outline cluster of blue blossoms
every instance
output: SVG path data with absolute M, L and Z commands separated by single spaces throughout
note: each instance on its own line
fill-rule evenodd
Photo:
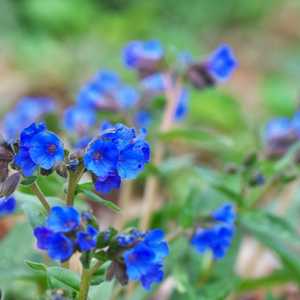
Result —
M 10 143 L 14 143 L 17 139 L 20 133 L 24 128 L 37 121 L 47 114 L 52 113 L 55 109 L 55 105 L 54 101 L 50 98 L 38 97 L 24 97 L 18 102 L 13 110 L 5 115 L 2 124 L 2 128 L 3 136 L 6 142 Z
M 96 247 L 97 236 L 98 234 L 98 229 L 89 224 L 85 218 L 80 216 L 76 209 L 72 207 L 67 207 L 53 206 L 44 225 L 34 228 L 34 234 L 37 240 L 37 245 L 39 249 L 46 250 L 51 259 L 62 262 L 67 261 L 77 250 L 83 252 L 90 251 Z
M 168 243 L 164 239 L 164 232 L 159 229 L 154 229 L 144 233 L 134 230 L 129 234 L 118 235 L 117 240 L 120 246 L 125 248 L 129 246 L 129 250 L 124 251 L 123 256 L 126 268 L 127 275 L 130 280 L 136 281 L 140 281 L 143 287 L 147 290 L 151 289 L 152 284 L 161 282 L 164 276 L 163 267 L 163 260 L 169 253 Z
M 143 169 L 146 163 L 148 163 L 150 159 L 150 148 L 148 144 L 144 139 L 145 135 L 144 133 L 137 135 L 134 128 L 129 128 L 121 124 L 117 124 L 116 126 L 104 130 L 100 136 L 92 141 L 88 146 L 83 159 L 85 167 L 95 176 L 95 187 L 97 191 L 106 193 L 120 186 L 121 180 L 135 179 Z
M 269 157 L 274 158 L 280 157 L 286 153 L 291 145 L 299 141 L 300 137 L 300 112 L 296 112 L 292 118 L 282 117 L 275 118 L 268 122 L 265 128 L 263 138 L 266 148 L 266 152 Z
M 233 237 L 235 229 L 234 223 L 236 218 L 234 208 L 231 204 L 225 204 L 211 214 L 211 218 L 213 223 L 213 226 L 206 228 L 199 227 L 193 235 L 191 241 L 192 246 L 195 248 L 197 252 L 202 253 L 208 250 L 212 252 L 214 259 L 218 260 L 224 257 L 227 251 L 231 244 Z

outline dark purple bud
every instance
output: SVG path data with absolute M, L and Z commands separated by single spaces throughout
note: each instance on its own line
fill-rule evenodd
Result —
M 123 286 L 128 284 L 128 276 L 126 271 L 126 267 L 124 263 L 124 262 L 117 261 L 113 261 L 107 270 L 106 279 L 109 281 L 113 279 L 114 278 L 116 278 L 119 283 Z
M 57 169 L 55 169 L 57 174 L 62 177 L 65 178 L 67 178 L 68 174 L 66 165 L 64 164 L 60 164 L 60 165 L 55 168 Z
M 8 162 L 6 161 L 0 160 L 0 182 L 4 182 L 8 176 L 8 171 L 9 173 L 8 166 Z
M 189 66 L 186 73 L 186 76 L 190 83 L 197 89 L 203 89 L 209 87 L 214 86 L 216 82 L 215 82 L 214 78 L 210 75 L 205 65 L 198 63 L 196 63 Z
M 11 175 L 1 184 L 0 193 L 0 195 L 3 196 L 7 197 L 9 196 L 16 190 L 21 178 L 21 177 L 20 173 L 15 173 Z
M 9 162 L 13 159 L 13 155 L 12 151 L 3 145 L 1 145 L 0 148 L 0 161 L 5 161 Z

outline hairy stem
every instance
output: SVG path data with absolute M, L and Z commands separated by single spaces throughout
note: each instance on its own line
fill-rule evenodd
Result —
M 82 176 L 84 171 L 84 167 L 83 166 L 79 166 L 77 170 L 75 172 L 69 171 L 68 182 L 68 187 L 66 199 L 66 204 L 69 206 L 73 206 L 74 201 L 74 197 L 77 185 L 80 180 Z
M 177 79 L 176 83 L 173 83 L 172 74 L 167 74 L 165 79 L 166 89 L 165 95 L 166 97 L 166 104 L 162 121 L 161 132 L 166 132 L 173 128 L 174 118 L 179 99 L 179 94 L 181 90 L 181 82 Z M 157 178 L 151 175 L 146 181 L 143 202 L 142 215 L 141 222 L 140 226 L 142 230 L 148 229 L 152 213 L 154 209 L 154 205 L 157 198 L 157 189 L 158 185 Z M 165 150 L 165 145 L 159 142 L 156 146 L 155 152 L 154 153 L 153 162 L 155 165 L 159 165 L 163 158 Z
M 47 200 L 37 183 L 38 182 L 33 182 L 31 186 L 31 188 L 33 192 L 37 197 L 41 203 L 47 211 L 48 213 L 50 210 L 50 206 Z
M 87 300 L 90 285 L 90 281 L 91 275 L 89 271 L 89 270 L 84 268 L 82 271 L 81 278 L 80 287 L 79 296 L 78 300 Z

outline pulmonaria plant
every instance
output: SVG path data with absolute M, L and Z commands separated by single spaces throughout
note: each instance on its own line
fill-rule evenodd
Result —
M 211 87 L 228 79 L 236 68 L 237 62 L 229 45 L 222 45 L 206 58 L 195 62 L 191 56 L 183 61 L 183 67 L 179 70 L 177 61 L 172 66 L 166 58 L 166 51 L 158 41 L 149 41 L 133 41 L 124 47 L 122 55 L 124 65 L 132 71 L 136 71 L 139 81 L 137 89 L 127 84 L 115 73 L 110 71 L 100 71 L 80 89 L 76 97 L 76 103 L 64 110 L 62 126 L 69 140 L 64 140 L 57 134 L 49 130 L 44 122 L 40 120 L 45 114 L 52 112 L 54 107 L 51 100 L 31 99 L 22 100 L 16 107 L 16 111 L 7 115 L 3 123 L 4 140 L 0 148 L 0 216 L 13 213 L 16 207 L 14 193 L 20 184 L 28 187 L 31 193 L 35 194 L 42 205 L 41 211 L 32 215 L 42 217 L 34 223 L 33 234 L 36 239 L 36 245 L 50 260 L 61 264 L 65 268 L 70 268 L 70 261 L 80 261 L 82 269 L 79 287 L 71 286 L 73 299 L 87 300 L 90 288 L 105 267 L 105 275 L 100 281 L 116 279 L 121 285 L 126 285 L 130 281 L 138 281 L 147 292 L 152 289 L 154 284 L 161 283 L 165 276 L 165 263 L 170 251 L 167 237 L 162 229 L 150 229 L 149 224 L 143 228 L 122 229 L 103 228 L 97 224 L 97 219 L 85 206 L 81 207 L 82 199 L 91 199 L 115 211 L 119 209 L 116 204 L 99 196 L 96 192 L 106 196 L 123 185 L 125 189 L 120 192 L 121 197 L 128 186 L 126 181 L 137 179 L 151 159 L 151 150 L 147 138 L 147 130 L 143 127 L 150 127 L 153 117 L 150 107 L 156 98 L 163 97 L 166 103 L 161 131 L 169 130 L 172 124 L 182 120 L 187 114 L 191 85 L 199 90 Z M 217 260 L 223 258 L 230 247 L 235 231 L 235 210 L 232 205 L 226 204 L 215 211 L 207 218 L 199 223 L 192 236 L 184 233 L 186 239 L 190 238 L 191 245 L 201 254 L 208 250 L 212 252 L 213 258 Z M 66 182 L 61 201 L 53 203 L 45 195 L 39 185 L 40 179 L 51 175 L 61 176 Z M 140 130 L 127 126 L 122 123 L 98 122 L 99 113 L 113 112 L 114 119 L 125 120 L 131 127 L 134 123 Z M 159 174 L 164 153 L 164 149 L 158 145 L 159 151 L 150 172 Z M 150 180 L 150 188 L 153 192 L 152 198 L 156 199 L 155 189 L 156 183 Z M 141 220 L 144 213 L 152 213 L 151 205 L 142 210 Z M 53 295 L 63 298 L 57 291 L 53 291 Z

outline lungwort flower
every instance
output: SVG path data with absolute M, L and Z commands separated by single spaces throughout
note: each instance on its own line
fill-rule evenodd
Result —
M 140 281 L 143 287 L 147 290 L 151 289 L 153 283 L 160 283 L 163 279 L 164 275 L 163 268 L 163 263 L 164 259 L 169 253 L 169 251 L 167 243 L 164 239 L 164 234 L 162 230 L 156 229 L 150 231 L 143 235 L 137 235 L 135 232 L 132 240 L 130 241 L 138 240 L 131 249 L 125 251 L 123 255 L 126 267 L 126 270 L 129 280 Z M 123 241 L 121 244 L 126 245 L 126 241 Z M 141 237 L 141 239 L 137 240 L 138 238 Z
M 212 251 L 213 257 L 217 260 L 223 258 L 226 254 L 231 244 L 234 234 L 235 230 L 235 226 L 234 224 L 236 216 L 235 214 L 234 207 L 230 204 L 225 204 L 213 212 L 212 211 L 211 218 L 215 225 L 208 227 L 198 227 L 192 237 L 191 241 L 191 245 L 195 248 L 197 252 L 202 253 L 206 252 L 208 250 Z

